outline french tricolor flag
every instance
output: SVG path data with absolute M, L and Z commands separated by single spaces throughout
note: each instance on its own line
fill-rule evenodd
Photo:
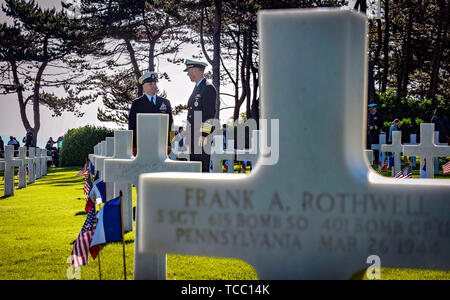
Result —
M 94 194 L 95 196 L 96 202 L 95 200 L 96 205 L 98 205 L 107 201 L 106 196 L 106 191 L 105 184 L 103 180 L 98 179 L 94 181 L 91 189 L 89 193 L 89 197 L 92 199 L 94 199 Z

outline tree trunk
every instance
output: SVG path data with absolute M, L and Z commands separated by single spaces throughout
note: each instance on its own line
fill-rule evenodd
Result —
M 41 81 L 43 73 L 48 63 L 47 61 L 44 61 L 40 67 L 36 76 L 34 88 L 33 101 L 33 110 L 34 120 L 33 137 L 33 141 L 32 146 L 36 146 L 37 142 L 38 133 L 40 129 L 40 104 L 39 97 Z
M 136 80 L 137 87 L 138 91 L 138 96 L 139 98 L 142 94 L 143 96 L 143 91 L 142 86 L 138 81 L 142 74 L 138 66 L 137 61 L 135 56 L 135 52 L 130 40 L 125 39 L 126 47 L 129 54 L 130 60 L 132 64 L 133 68 L 133 72 L 135 76 Z
M 241 91 L 241 95 L 239 99 L 235 104 L 234 112 L 233 117 L 233 121 L 235 121 L 239 119 L 240 109 L 247 96 L 248 89 L 246 87 L 246 68 L 248 52 L 248 40 L 247 36 L 244 31 L 243 38 L 242 59 L 240 67 Z
M 408 91 L 409 75 L 411 70 L 412 60 L 412 47 L 411 43 L 412 35 L 412 30 L 413 8 L 409 8 L 406 29 L 406 35 L 404 44 L 402 49 L 404 49 L 402 57 L 402 62 L 400 70 L 397 84 L 398 88 L 398 95 L 402 97 L 406 96 Z
M 154 41 L 150 42 L 149 49 L 148 68 L 148 72 L 155 72 L 155 61 L 154 63 L 155 57 L 155 46 L 156 42 L 152 42 Z
M 448 18 L 445 17 L 448 16 L 448 8 L 444 0 L 439 0 L 438 3 L 440 7 L 440 11 L 439 16 L 436 22 L 438 26 L 437 34 L 433 51 L 432 70 L 431 68 L 430 82 L 429 89 L 427 94 L 427 98 L 432 100 L 433 107 L 437 105 L 436 93 L 437 91 L 439 70 L 440 68 L 440 63 L 442 55 L 442 38 L 446 36 L 448 29 Z
M 26 101 L 24 101 L 23 93 L 23 89 L 20 83 L 18 74 L 17 69 L 17 65 L 15 61 L 10 61 L 10 63 L 13 75 L 14 84 L 16 87 L 18 98 L 20 113 L 21 119 L 24 126 L 26 130 L 32 129 L 26 114 Z
M 247 34 L 248 47 L 247 51 L 248 50 L 246 62 L 245 88 L 247 89 L 247 100 L 246 111 L 247 119 L 251 119 L 251 99 L 250 78 L 250 71 L 251 66 L 253 49 L 251 32 L 251 28 L 252 27 L 248 26 L 246 34 Z
M 374 55 L 373 60 L 369 61 L 369 81 L 368 100 L 369 104 L 374 102 L 375 94 L 375 87 L 374 70 L 376 65 L 378 65 L 379 57 L 381 52 L 382 44 L 382 26 L 381 21 L 382 20 L 378 19 L 376 20 L 377 24 L 377 46 Z

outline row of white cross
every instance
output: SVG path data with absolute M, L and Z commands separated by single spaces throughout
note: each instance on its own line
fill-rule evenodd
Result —
M 126 231 L 133 231 L 132 214 L 132 183 L 138 187 L 139 182 L 138 178 L 140 174 L 167 171 L 177 169 L 184 172 L 200 172 L 200 164 L 195 162 L 176 162 L 168 159 L 160 146 L 165 144 L 164 138 L 166 130 L 164 125 L 165 115 L 152 115 L 138 114 L 138 157 L 133 157 L 131 151 L 132 131 L 115 131 L 114 137 L 109 137 L 94 147 L 94 154 L 90 154 L 89 158 L 94 164 L 100 174 L 100 178 L 105 180 L 107 187 L 107 200 L 114 199 L 121 189 L 123 193 L 124 209 L 124 225 Z M 393 145 L 382 145 L 382 151 L 395 153 L 397 164 L 400 152 L 405 152 L 412 156 L 426 157 L 443 156 L 450 156 L 450 147 L 434 145 L 434 140 L 427 137 L 434 131 L 434 124 L 421 124 L 421 130 L 422 142 L 414 147 L 401 145 L 401 132 L 393 132 Z M 220 166 L 220 171 L 213 168 L 213 172 L 222 172 L 222 161 L 227 159 L 232 167 L 235 155 L 239 161 L 252 161 L 252 167 L 256 162 L 257 156 L 257 141 L 259 132 L 255 131 L 252 138 L 251 150 L 222 149 L 223 136 L 215 136 L 211 159 L 214 166 Z M 144 255 L 135 253 L 135 278 L 165 278 L 165 255 Z M 149 269 L 157 269 L 156 273 L 148 272 Z M 162 141 L 161 145 L 149 141 Z M 143 138 L 148 139 L 147 143 L 142 141 Z M 158 133 L 157 128 L 161 129 Z M 233 145 L 232 140 L 229 144 Z
M 434 123 L 421 123 L 420 128 L 421 143 L 417 144 L 415 134 L 411 134 L 410 144 L 402 144 L 402 135 L 401 131 L 396 131 L 392 132 L 392 144 L 386 144 L 386 134 L 380 134 L 380 144 L 372 144 L 372 149 L 381 151 L 380 159 L 383 163 L 385 156 L 385 152 L 390 152 L 394 154 L 394 166 L 392 174 L 393 178 L 401 169 L 401 155 L 410 156 L 415 159 L 416 156 L 421 157 L 420 164 L 420 170 L 424 168 L 425 161 L 430 162 L 434 162 L 426 164 L 426 178 L 434 178 L 434 175 L 439 173 L 439 157 L 446 157 L 450 156 L 450 146 L 438 142 L 440 132 L 434 131 Z M 369 151 L 368 154 L 369 163 L 373 161 L 373 156 Z
M 20 147 L 18 157 L 14 157 L 14 147 L 10 145 L 5 146 L 4 159 L 0 161 L 0 170 L 4 170 L 4 197 L 14 196 L 14 187 L 15 168 L 19 169 L 18 175 L 19 183 L 18 188 L 27 188 L 27 174 L 26 170 L 28 166 L 28 184 L 34 183 L 36 179 L 40 179 L 47 174 L 47 161 L 52 161 L 51 157 L 47 155 L 47 150 L 33 147 L 29 147 L 28 156 L 25 155 L 27 151 L 26 147 Z
M 211 151 L 211 155 L 212 173 L 222 173 L 222 162 L 227 161 L 229 166 L 227 172 L 230 173 L 234 173 L 234 161 L 246 162 L 250 162 L 253 169 L 257 162 L 259 151 L 259 140 L 260 130 L 253 130 L 250 134 L 250 149 L 234 149 L 234 139 L 228 139 L 226 144 L 227 146 L 225 150 L 223 146 L 224 136 L 219 134 L 213 136 L 213 139 Z M 181 160 L 190 160 L 189 150 L 181 151 L 177 142 L 172 142 L 172 150 L 173 156 L 169 155 L 171 157 Z

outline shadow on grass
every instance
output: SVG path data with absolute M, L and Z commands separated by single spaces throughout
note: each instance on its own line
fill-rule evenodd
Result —
M 39 183 L 57 186 L 64 186 L 73 185 L 77 184 L 84 185 L 84 182 L 80 181 L 80 179 L 75 179 L 63 178 L 55 180 L 50 179 L 52 178 L 47 178 L 43 180 L 38 181 L 40 182 Z
M 368 269 L 362 269 L 360 270 L 359 270 L 352 275 L 349 279 L 350 280 L 363 280 L 366 273 L 366 270 Z
M 81 211 L 77 212 L 74 216 L 86 215 L 88 214 L 84 211 Z

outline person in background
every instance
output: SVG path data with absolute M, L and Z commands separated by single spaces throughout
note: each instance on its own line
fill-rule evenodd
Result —
M 431 120 L 431 122 L 435 124 L 435 128 L 434 130 L 439 132 L 439 142 L 442 143 L 446 143 L 450 145 L 449 132 L 450 134 L 450 127 L 448 119 L 445 115 L 444 117 L 443 109 L 441 106 L 437 106 L 434 112 L 434 114 Z
M 33 133 L 31 129 L 27 129 L 27 131 L 26 135 L 23 139 L 23 144 L 24 142 L 25 146 L 27 149 L 28 150 L 31 145 L 32 147 L 33 139 Z
M 14 156 L 16 157 L 18 154 L 18 150 L 20 146 L 20 145 L 16 139 L 15 137 L 11 136 L 10 137 L 10 141 L 8 141 L 8 145 L 12 145 L 14 148 Z
M 213 84 L 206 80 L 204 73 L 207 63 L 194 60 L 188 59 L 185 61 L 186 69 L 183 71 L 186 72 L 190 80 L 195 83 L 194 89 L 188 100 L 187 107 L 188 107 L 187 122 L 187 131 L 190 132 L 190 141 L 186 141 L 190 146 L 190 161 L 202 161 L 202 172 L 210 172 L 210 154 L 205 153 L 204 148 L 207 144 L 207 136 L 215 130 L 211 121 L 215 116 L 216 107 L 215 107 L 217 91 Z M 196 120 L 195 121 L 196 116 L 202 120 L 197 120 L 200 125 L 200 129 L 195 128 Z M 199 136 L 198 140 L 195 139 Z
M 51 136 L 47 142 L 46 146 L 46 150 L 50 151 L 54 150 L 58 150 L 52 145 L 56 144 L 56 143 L 52 138 Z
M 223 134 L 223 150 L 226 150 L 227 146 L 227 124 L 223 124 L 222 126 Z
M 179 148 L 181 151 L 185 151 L 186 149 L 184 142 L 184 135 L 183 130 L 185 129 L 181 126 L 180 125 L 178 132 L 179 135 L 180 133 Z
M 63 141 L 63 137 L 62 136 L 58 138 L 57 143 L 58 150 L 62 147 Z
M 367 149 L 371 149 L 371 145 L 374 144 L 379 144 L 379 136 L 382 131 L 383 122 L 381 114 L 377 111 L 376 106 L 377 108 L 377 104 L 373 103 L 368 105 L 369 110 L 368 119 L 367 117 L 368 122 L 367 127 Z M 374 150 L 374 160 L 377 165 L 378 163 L 378 156 L 379 152 L 378 150 Z
M 173 120 L 172 108 L 170 101 L 157 95 L 158 91 L 158 74 L 155 72 L 147 72 L 139 78 L 139 84 L 141 84 L 143 89 L 144 95 L 134 100 L 133 101 L 130 108 L 128 120 L 128 129 L 133 131 L 133 155 L 137 156 L 137 113 L 167 114 L 169 119 L 168 136 L 168 142 L 167 153 L 171 153 L 171 145 L 170 132 L 172 128 Z
M 392 137 L 393 133 L 391 132 L 395 131 L 399 131 L 399 127 L 400 121 L 399 119 L 395 119 L 392 123 L 391 128 L 390 126 L 389 132 L 388 143 L 392 143 Z

